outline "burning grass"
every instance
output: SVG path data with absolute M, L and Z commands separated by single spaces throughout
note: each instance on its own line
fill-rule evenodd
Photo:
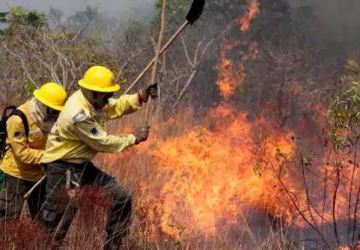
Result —
M 255 41 L 235 52 L 241 41 L 224 39 L 220 45 L 220 58 L 217 65 L 218 77 L 216 83 L 223 100 L 201 117 L 193 110 L 181 110 L 169 120 L 152 122 L 151 137 L 147 142 L 120 154 L 102 155 L 97 158 L 97 165 L 117 178 L 121 184 L 133 192 L 134 204 L 131 232 L 124 243 L 124 249 L 296 249 L 304 248 L 333 249 L 341 245 L 345 249 L 356 249 L 359 235 L 360 171 L 356 160 L 358 149 L 349 144 L 340 151 L 324 143 L 324 134 L 314 136 L 314 127 L 319 128 L 327 123 L 325 108 L 321 105 L 312 108 L 319 116 L 320 125 L 303 118 L 297 123 L 292 131 L 281 126 L 273 118 L 276 108 L 289 117 L 293 108 L 289 103 L 287 109 L 268 104 L 262 114 L 252 115 L 233 104 L 233 98 L 247 79 L 246 61 L 257 59 L 260 49 Z M 105 228 L 108 200 L 101 189 L 85 188 L 78 193 L 80 208 L 67 237 L 64 249 L 100 249 L 105 239 Z M 46 249 L 48 237 L 41 228 L 27 220 L 2 224 L 0 249 Z M 245 15 L 234 20 L 242 32 L 249 31 L 251 22 L 259 12 L 259 1 L 249 0 Z M 113 133 L 122 133 L 128 128 L 143 124 L 144 111 L 112 124 Z M 283 92 L 289 101 L 293 95 L 305 95 L 300 82 L 295 81 Z M 298 131 L 307 138 L 299 138 Z M 232 55 L 236 52 L 235 61 Z
M 104 162 L 113 162 L 109 169 L 116 175 L 123 175 L 129 181 L 135 181 L 138 185 L 124 184 L 134 186 L 137 207 L 134 227 L 141 228 L 143 234 L 148 243 L 161 244 L 166 239 L 183 244 L 195 244 L 201 240 L 205 244 L 219 244 L 235 246 L 257 243 L 259 237 L 266 234 L 267 228 L 270 224 L 267 218 L 268 214 L 283 216 L 290 213 L 289 206 L 277 204 L 280 200 L 280 189 L 274 186 L 275 176 L 268 172 L 258 173 L 256 169 L 256 161 L 259 154 L 265 157 L 269 160 L 284 163 L 292 157 L 294 146 L 291 140 L 291 134 L 285 131 L 273 131 L 267 124 L 263 124 L 262 120 L 251 122 L 247 120 L 246 113 L 241 113 L 230 106 L 220 105 L 203 119 L 207 124 L 197 125 L 184 129 L 188 125 L 177 122 L 175 126 L 173 120 L 162 124 L 158 134 L 155 130 L 150 141 L 122 155 L 105 155 Z M 260 151 L 254 140 L 254 132 L 263 134 L 259 139 L 262 146 Z M 193 113 L 186 112 L 178 115 L 185 121 L 189 119 L 194 121 L 194 117 L 185 117 Z M 185 130 L 180 133 L 175 132 L 180 126 Z M 252 232 L 258 226 L 258 232 Z

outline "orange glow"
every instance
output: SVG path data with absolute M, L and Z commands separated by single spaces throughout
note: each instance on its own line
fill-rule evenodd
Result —
M 235 68 L 232 61 L 227 58 L 227 52 L 231 50 L 237 44 L 224 41 L 221 46 L 222 47 L 220 57 L 220 61 L 218 65 L 219 77 L 217 83 L 220 92 L 226 101 L 233 95 L 237 87 L 243 83 L 245 79 L 245 70 L 242 64 L 239 68 Z
M 239 20 L 240 28 L 243 32 L 249 31 L 251 22 L 259 13 L 259 4 L 258 0 L 248 0 L 248 9 L 245 15 Z
M 277 204 L 273 202 L 279 198 L 280 189 L 274 187 L 274 176 L 270 173 L 262 175 L 255 174 L 257 146 L 252 139 L 253 127 L 266 126 L 260 121 L 252 123 L 247 120 L 246 113 L 240 112 L 230 106 L 223 104 L 211 111 L 206 119 L 211 129 L 207 126 L 196 126 L 185 133 L 181 135 L 166 139 L 153 137 L 149 143 L 140 147 L 141 151 L 149 156 L 153 161 L 154 172 L 166 180 L 156 195 L 156 202 L 151 198 L 142 201 L 142 209 L 147 211 L 148 219 L 152 220 L 159 215 L 160 231 L 164 234 L 179 239 L 183 230 L 188 233 L 193 232 L 201 232 L 211 236 L 216 234 L 219 229 L 218 223 L 222 220 L 229 224 L 238 223 L 237 219 L 242 210 L 252 206 L 260 208 L 273 214 L 290 214 L 289 207 L 282 204 Z M 290 139 L 292 133 L 272 131 L 271 135 L 262 140 L 262 155 L 275 164 L 280 164 L 292 158 L 294 147 Z M 147 235 L 156 235 L 157 226 L 147 227 Z M 148 184 L 142 182 L 143 190 L 147 189 Z M 282 157 L 278 158 L 281 152 Z
M 229 55 L 233 48 L 239 45 L 240 41 L 222 40 L 220 47 L 220 59 L 217 68 L 219 72 L 217 83 L 220 93 L 225 100 L 229 100 L 230 97 L 233 96 L 237 88 L 243 84 L 246 78 L 244 62 L 249 59 L 256 59 L 258 55 L 258 50 L 257 43 L 255 42 L 250 43 L 248 47 L 248 54 L 241 51 L 239 55 L 240 61 L 239 65 L 235 65 L 232 59 L 229 58 Z M 242 32 L 249 31 L 251 22 L 259 13 L 259 4 L 257 0 L 248 0 L 248 9 L 245 15 L 236 19 L 232 22 L 238 23 Z
M 245 221 L 243 214 L 251 208 L 256 208 L 275 218 L 279 218 L 282 222 L 302 227 L 309 227 L 291 202 L 291 198 L 307 220 L 316 225 L 333 221 L 332 206 L 332 196 L 334 192 L 334 176 L 336 172 L 331 160 L 317 156 L 315 165 L 308 168 L 316 174 L 307 176 L 310 188 L 309 201 L 306 194 L 299 164 L 299 149 L 295 132 L 276 127 L 265 115 L 259 114 L 257 118 L 249 119 L 249 114 L 238 108 L 230 105 L 229 100 L 246 80 L 244 61 L 257 59 L 259 55 L 258 43 L 252 42 L 248 43 L 247 50 L 234 55 L 235 48 L 242 44 L 238 41 L 224 39 L 220 45 L 220 58 L 218 64 L 218 79 L 216 83 L 224 100 L 200 119 L 192 112 L 182 110 L 168 121 L 152 124 L 152 133 L 148 142 L 137 146 L 135 155 L 141 155 L 141 162 L 146 159 L 151 167 L 151 171 L 146 178 L 140 180 L 138 191 L 140 197 L 137 206 L 137 212 L 141 222 L 141 229 L 148 241 L 153 242 L 165 235 L 179 241 L 184 234 L 201 233 L 207 236 L 215 236 L 226 225 L 242 225 Z M 353 165 L 345 162 L 350 159 L 344 158 L 343 168 L 344 182 L 339 185 L 336 207 L 336 219 L 347 219 L 349 201 L 348 201 Z M 248 0 L 249 8 L 245 16 L 240 19 L 241 31 L 248 31 L 251 21 L 259 12 L 259 3 L 254 0 Z M 300 82 L 293 81 L 285 92 L 290 96 L 304 92 Z M 296 130 L 312 130 L 315 124 L 304 118 L 295 125 Z M 263 110 L 264 114 L 274 113 L 278 108 L 275 103 L 269 103 Z M 322 120 L 326 113 L 324 107 L 318 105 L 312 109 Z M 353 208 L 359 184 L 352 186 L 353 197 L 351 203 Z M 313 140 L 313 145 L 318 145 L 322 138 L 312 139 L 310 132 L 306 139 Z M 321 198 L 325 186 L 328 193 L 324 204 Z M 360 170 L 354 173 L 354 180 L 360 180 Z M 328 181 L 325 185 L 322 178 L 327 170 Z M 193 121 L 197 125 L 191 125 L 188 121 Z M 283 113 L 290 114 L 290 108 Z M 320 178 L 314 179 L 317 174 Z

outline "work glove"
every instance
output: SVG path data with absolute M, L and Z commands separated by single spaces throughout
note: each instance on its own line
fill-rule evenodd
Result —
M 132 133 L 136 138 L 135 144 L 139 144 L 139 143 L 147 140 L 150 130 L 150 127 L 147 125 L 145 126 L 139 127 L 135 129 L 133 133 Z
M 146 103 L 148 100 L 149 96 L 153 99 L 157 98 L 158 96 L 158 84 L 156 83 L 152 83 L 154 84 L 148 85 L 148 86 L 144 88 L 139 91 L 140 102 L 142 102 Z

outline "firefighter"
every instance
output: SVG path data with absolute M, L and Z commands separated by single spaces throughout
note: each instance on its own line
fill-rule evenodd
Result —
M 130 194 L 111 176 L 107 174 L 93 164 L 90 160 L 99 152 L 109 152 L 113 153 L 120 152 L 131 146 L 147 140 L 150 128 L 146 126 L 135 129 L 132 134 L 110 135 L 104 130 L 104 121 L 119 118 L 126 114 L 132 113 L 140 109 L 143 103 L 147 101 L 149 97 L 157 98 L 157 84 L 153 84 L 133 95 L 123 95 L 116 99 L 112 98 L 114 93 L 120 90 L 120 86 L 114 82 L 114 75 L 108 68 L 101 66 L 93 66 L 86 71 L 82 80 L 78 82 L 80 89 L 70 96 L 63 109 L 49 136 L 46 146 L 46 151 L 41 161 L 44 165 L 47 179 L 46 189 L 47 195 L 42 214 L 42 220 L 56 240 L 56 244 L 60 246 L 64 238 L 78 207 L 77 203 L 72 200 L 68 194 L 66 187 L 71 188 L 88 185 L 103 187 L 112 201 L 106 228 L 108 235 L 103 249 L 119 249 L 122 238 L 127 234 L 130 221 L 132 201 Z M 71 180 L 71 186 L 67 185 L 68 175 Z
M 61 85 L 49 82 L 33 92 L 34 97 L 23 104 L 16 111 L 22 115 L 11 115 L 6 122 L 6 127 L 7 137 L 6 141 L 8 148 L 1 162 L 0 167 L 4 173 L 4 190 L 1 191 L 0 198 L 0 221 L 11 219 L 17 219 L 20 215 L 24 201 L 24 194 L 28 192 L 38 180 L 42 178 L 43 172 L 40 166 L 40 160 L 43 155 L 46 143 L 47 136 L 50 131 L 66 101 L 67 96 L 66 92 Z M 45 195 L 45 185 L 39 185 L 33 191 L 27 200 L 31 216 L 35 218 L 39 213 L 42 202 Z

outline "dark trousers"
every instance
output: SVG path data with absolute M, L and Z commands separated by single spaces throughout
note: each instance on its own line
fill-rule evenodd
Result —
M 0 192 L 5 186 L 5 173 L 4 172 L 0 170 Z
M 5 174 L 4 183 L 4 189 L 0 193 L 0 222 L 10 219 L 16 219 L 20 217 L 21 211 L 25 200 L 23 196 L 32 188 L 35 182 L 28 181 L 16 178 L 9 175 Z M 45 195 L 45 182 L 36 187 L 27 199 L 27 201 L 31 216 L 33 219 L 37 217 L 44 201 Z
M 42 213 L 42 220 L 50 232 L 55 234 L 54 237 L 60 246 L 68 230 L 78 208 L 78 204 L 76 199 L 71 199 L 67 193 L 66 186 L 66 173 L 68 169 L 71 174 L 71 186 L 74 187 L 74 184 L 81 186 L 89 185 L 103 187 L 106 192 L 112 200 L 106 228 L 108 236 L 105 245 L 104 249 L 118 249 L 121 243 L 122 238 L 127 234 L 130 222 L 132 201 L 129 193 L 112 177 L 103 172 L 97 168 L 90 162 L 83 164 L 75 164 L 61 161 L 57 161 L 45 165 L 45 171 L 47 179 L 46 184 L 46 199 Z

